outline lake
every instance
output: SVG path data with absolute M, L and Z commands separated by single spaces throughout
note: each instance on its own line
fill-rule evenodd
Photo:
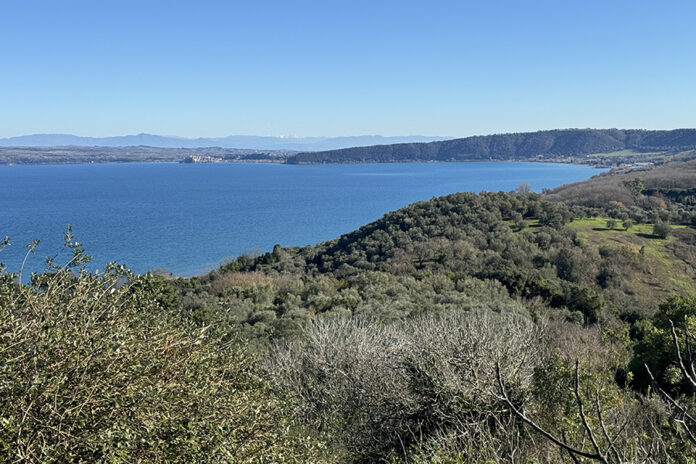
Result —
M 10 236 L 13 244 L 0 252 L 0 260 L 12 271 L 18 270 L 26 251 L 25 244 L 35 239 L 42 240 L 35 253 L 28 258 L 24 272 L 42 270 L 44 259 L 60 250 L 65 224 L 71 224 L 76 237 L 95 259 L 89 268 L 101 268 L 110 260 L 125 264 L 137 273 L 161 266 L 178 275 L 195 275 L 216 268 L 222 260 L 253 250 L 270 251 L 275 243 L 285 246 L 303 246 L 338 237 L 409 203 L 459 191 L 511 191 L 524 181 L 535 191 L 585 179 L 602 171 L 591 167 L 565 164 L 505 162 L 467 162 L 460 163 L 353 164 L 349 165 L 294 165 L 239 163 L 217 164 L 180 164 L 176 163 L 0 166 L 0 237 Z

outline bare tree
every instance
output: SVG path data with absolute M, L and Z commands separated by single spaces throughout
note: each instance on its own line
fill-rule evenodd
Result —
M 531 191 L 531 186 L 530 184 L 526 182 L 521 182 L 516 189 L 516 193 L 523 195 L 529 194 Z
M 501 413 L 495 393 L 495 364 L 497 359 L 507 379 L 528 383 L 541 356 L 539 341 L 546 323 L 537 324 L 526 316 L 509 311 L 494 312 L 473 310 L 454 312 L 416 318 L 398 323 L 385 324 L 357 319 L 319 319 L 306 329 L 301 340 L 284 341 L 271 350 L 268 368 L 276 385 L 291 396 L 297 404 L 297 414 L 307 424 L 327 434 L 363 462 L 379 461 L 392 449 L 405 457 L 414 447 L 425 450 L 429 446 L 466 450 L 467 455 L 478 462 L 491 461 L 526 462 L 521 456 L 529 450 L 522 450 L 524 437 L 516 426 L 517 419 Z

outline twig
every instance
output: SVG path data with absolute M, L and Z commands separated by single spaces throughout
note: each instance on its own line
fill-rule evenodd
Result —
M 602 454 L 593 432 L 587 420 L 584 410 L 584 405 L 579 390 L 579 363 L 576 359 L 575 368 L 575 374 L 574 393 L 578 407 L 582 423 L 586 431 L 592 445 L 596 452 L 596 456 L 598 456 L 600 461 L 606 463 L 606 457 Z
M 692 432 L 684 419 L 688 419 L 692 423 L 696 424 L 696 419 L 690 415 L 686 409 L 675 401 L 666 391 L 661 388 L 655 379 L 647 364 L 644 364 L 646 370 L 651 380 L 653 386 L 663 398 L 677 410 L 682 416 L 682 420 L 676 420 L 682 427 L 682 428 L 691 442 L 696 446 L 696 437 Z
M 680 369 L 685 377 L 694 389 L 696 389 L 696 376 L 692 375 L 693 369 L 693 363 L 691 357 L 691 353 L 690 346 L 688 343 L 688 332 L 685 328 L 685 335 L 687 346 L 687 351 L 689 355 L 689 362 L 692 373 L 691 371 L 690 373 L 686 366 L 682 357 L 675 328 L 672 320 L 669 320 L 671 331 L 672 338 L 676 353 L 679 364 Z
M 538 425 L 517 408 L 508 397 L 501 375 L 499 362 L 496 362 L 496 375 L 498 384 L 503 400 L 514 414 L 531 427 L 543 436 L 558 446 L 572 454 L 600 461 L 606 464 L 606 460 L 599 453 L 591 453 L 571 447 Z

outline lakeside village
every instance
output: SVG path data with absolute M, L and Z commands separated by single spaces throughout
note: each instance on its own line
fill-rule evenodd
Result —
M 284 163 L 291 153 L 287 152 L 265 152 L 249 151 L 251 152 L 224 156 L 219 155 L 196 154 L 185 157 L 180 163 L 188 164 L 211 163 L 248 162 L 253 163 L 257 162 L 268 163 Z
M 218 163 L 227 162 L 224 158 L 219 156 L 201 155 L 192 155 L 188 156 L 181 161 L 181 163 L 189 164 L 194 163 Z

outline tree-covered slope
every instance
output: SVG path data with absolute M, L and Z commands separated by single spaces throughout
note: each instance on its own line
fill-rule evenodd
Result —
M 88 260 L 68 229 L 65 247 L 73 256 L 62 269 L 53 258 L 45 274 L 33 275 L 28 286 L 0 265 L 0 462 L 195 462 L 272 463 L 331 462 L 350 464 L 389 462 L 394 464 L 508 462 L 642 462 L 655 464 L 691 462 L 696 446 L 696 378 L 692 346 L 696 339 L 696 212 L 692 192 L 696 187 L 690 164 L 683 163 L 624 175 L 609 175 L 543 195 L 526 192 L 459 193 L 413 204 L 332 241 L 302 248 L 280 248 L 260 256 L 243 256 L 208 275 L 187 279 L 132 274 L 113 264 L 101 275 L 75 269 Z M 598 190 L 597 181 L 631 197 L 626 203 L 599 197 L 583 203 L 583 192 Z
M 682 164 L 656 168 L 645 175 L 650 188 L 636 187 L 626 175 L 603 176 L 573 187 L 578 198 L 592 198 L 600 181 L 632 200 L 623 202 L 606 199 L 575 205 L 554 193 L 550 195 L 499 192 L 454 194 L 412 204 L 340 237 L 311 247 L 287 248 L 276 246 L 273 252 L 256 257 L 244 256 L 199 281 L 226 301 L 259 291 L 260 286 L 271 292 L 234 317 L 245 323 L 285 330 L 296 320 L 336 309 L 351 314 L 370 314 L 393 317 L 405 317 L 439 307 L 470 306 L 467 294 L 473 287 L 463 282 L 486 282 L 503 287 L 512 298 L 539 299 L 554 308 L 570 311 L 568 316 L 593 322 L 605 316 L 628 318 L 651 315 L 664 298 L 675 293 L 686 297 L 695 293 L 696 263 L 696 213 L 689 195 L 672 195 L 664 186 L 675 185 L 674 170 L 688 172 L 692 164 Z M 249 293 L 240 292 L 245 275 L 262 282 Z M 696 177 L 686 176 L 679 185 L 696 184 Z M 480 302 L 499 304 L 503 300 L 486 298 Z M 375 309 L 374 300 L 380 300 L 384 309 Z M 370 281 L 381 282 L 376 292 Z
M 370 146 L 309 153 L 301 153 L 289 158 L 288 162 L 298 164 L 417 161 L 507 160 L 517 160 L 541 158 L 575 157 L 581 158 L 591 154 L 616 152 L 622 150 L 651 151 L 678 151 L 696 148 L 696 129 L 682 129 L 667 131 L 630 130 L 608 129 L 568 129 L 525 133 L 518 133 L 478 136 L 436 142 Z
M 694 195 L 693 189 L 696 188 L 696 160 L 669 164 L 653 169 L 632 170 L 624 173 L 606 174 L 595 176 L 585 181 L 561 186 L 556 188 L 549 194 L 549 198 L 569 204 L 574 204 L 588 206 L 598 206 L 609 205 L 613 202 L 618 202 L 628 208 L 652 208 L 660 205 L 660 199 L 674 200 L 681 203 L 687 202 L 691 205 L 696 204 L 696 199 L 688 197 Z M 692 151 L 684 155 L 692 155 Z
M 202 322 L 219 313 L 262 346 L 272 384 L 291 398 L 297 420 L 320 433 L 344 463 L 503 462 L 516 455 L 514 462 L 687 462 L 694 449 L 687 438 L 696 425 L 684 417 L 696 408 L 688 375 L 696 326 L 696 210 L 688 192 L 696 187 L 690 164 L 682 163 L 639 172 L 605 176 L 572 186 L 573 196 L 520 192 L 459 193 L 412 204 L 334 240 L 302 248 L 277 247 L 262 256 L 244 256 L 206 276 L 187 281 L 181 292 L 184 310 Z M 601 197 L 583 204 L 583 191 L 589 199 L 599 182 L 631 198 L 625 203 Z M 675 346 L 681 346 L 687 364 L 676 364 Z

